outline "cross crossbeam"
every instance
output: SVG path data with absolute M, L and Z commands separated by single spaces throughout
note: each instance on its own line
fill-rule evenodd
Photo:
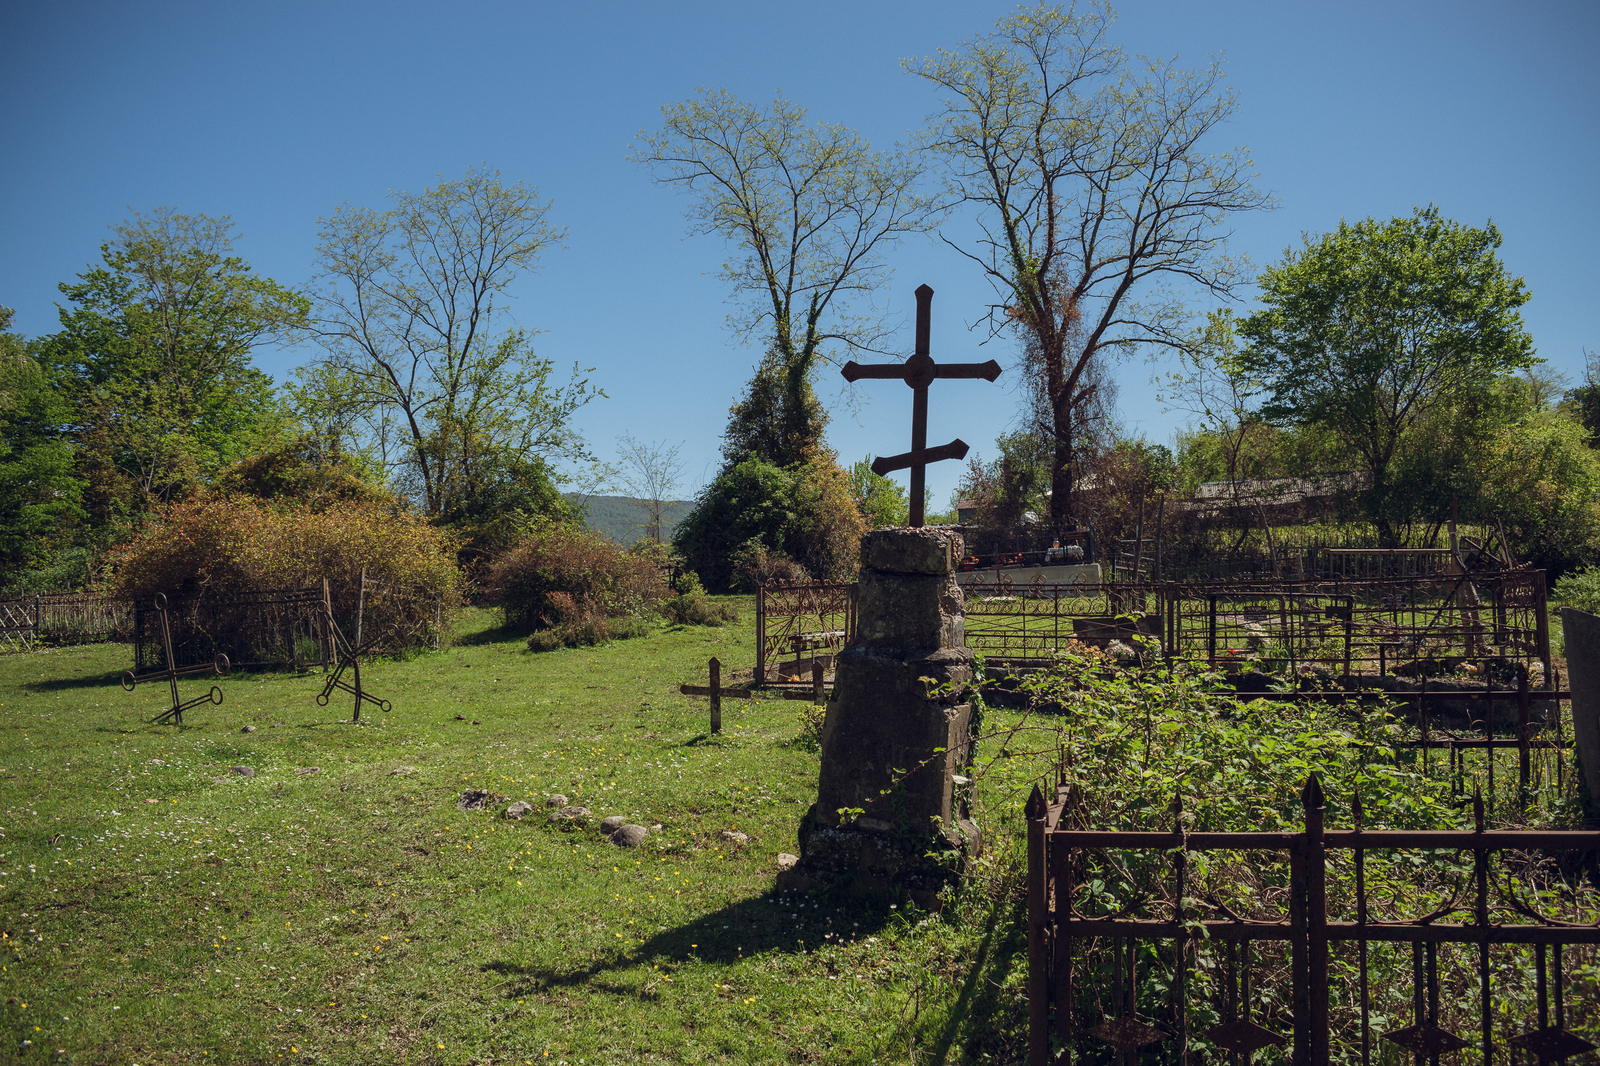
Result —
M 842 376 L 849 382 L 865 379 L 900 379 L 913 390 L 912 450 L 908 452 L 876 459 L 872 467 L 873 473 L 883 476 L 892 471 L 910 468 L 910 527 L 920 527 L 926 523 L 924 501 L 926 466 L 931 462 L 965 458 L 970 446 L 958 438 L 947 444 L 929 448 L 927 444 L 927 387 L 936 379 L 981 379 L 994 382 L 1001 373 L 1001 366 L 993 359 L 980 363 L 936 363 L 929 355 L 932 288 L 924 283 L 915 290 L 917 302 L 916 343 L 914 354 L 902 364 L 859 364 L 852 360 L 841 369 Z

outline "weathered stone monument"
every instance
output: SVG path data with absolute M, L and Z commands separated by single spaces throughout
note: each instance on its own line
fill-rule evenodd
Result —
M 904 896 L 928 906 L 937 905 L 938 892 L 982 846 L 979 831 L 969 818 L 961 774 L 969 755 L 972 705 L 962 699 L 971 681 L 973 654 L 964 644 L 962 593 L 954 578 L 964 549 L 960 535 L 943 529 L 897 528 L 873 531 L 862 538 L 856 642 L 839 655 L 824 727 L 817 804 L 801 823 L 801 862 L 780 875 L 779 890 L 792 891 L 832 884 L 886 898 Z
M 940 378 L 996 380 L 998 363 L 936 363 L 929 354 L 932 288 L 918 286 L 915 353 L 902 364 L 860 365 L 851 360 L 841 371 L 846 380 L 896 379 L 913 389 L 912 451 L 875 460 L 874 473 L 910 469 L 909 527 L 874 530 L 862 537 L 856 639 L 835 660 L 835 684 L 824 722 L 818 800 L 800 826 L 801 860 L 779 873 L 780 892 L 835 885 L 887 898 L 905 896 L 927 906 L 938 906 L 939 892 L 981 847 L 980 833 L 970 819 L 961 771 L 969 762 L 972 705 L 963 699 L 972 680 L 973 653 L 964 645 L 964 596 L 955 578 L 965 551 L 962 536 L 949 530 L 924 528 L 923 502 L 926 464 L 965 457 L 967 445 L 958 438 L 941 447 L 927 447 L 928 386 Z
M 1561 608 L 1561 615 L 1568 667 L 1575 746 L 1587 791 L 1591 815 L 1600 814 L 1600 617 L 1571 608 Z

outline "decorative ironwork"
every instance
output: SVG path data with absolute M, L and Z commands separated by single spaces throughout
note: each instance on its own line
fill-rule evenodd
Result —
M 223 701 L 222 691 L 214 685 L 206 694 L 180 702 L 177 678 L 208 672 L 221 676 L 229 672 L 230 663 L 226 655 L 218 653 L 210 664 L 200 664 L 178 667 L 168 619 L 168 603 L 166 595 L 157 593 L 152 601 L 157 617 L 157 623 L 165 654 L 165 668 L 155 673 L 138 674 L 134 671 L 125 672 L 121 679 L 123 689 L 131 693 L 140 682 L 159 678 L 168 681 L 173 706 L 151 721 L 157 725 L 170 719 L 182 726 L 184 711 L 201 704 L 220 705 Z
M 757 661 L 753 684 L 757 687 L 768 685 L 789 686 L 810 685 L 813 663 L 821 662 L 827 675 L 831 675 L 834 655 L 855 640 L 857 587 L 854 583 L 824 582 L 798 585 L 773 584 L 760 587 L 757 598 Z M 793 662 L 783 662 L 786 651 L 794 656 Z
M 322 589 L 324 613 L 333 648 L 334 668 L 316 699 L 318 707 L 326 707 L 334 691 L 343 691 L 354 696 L 352 722 L 358 723 L 363 702 L 371 703 L 387 714 L 392 708 L 392 703 L 365 691 L 362 683 L 360 658 L 376 646 L 378 638 L 374 636 L 363 643 L 361 630 L 366 582 L 364 569 L 362 576 L 362 602 L 358 604 L 355 643 L 348 641 L 334 618 L 326 579 Z M 343 677 L 347 670 L 352 674 L 352 681 L 345 681 Z
M 948 444 L 929 449 L 927 445 L 927 420 L 928 388 L 934 379 L 982 379 L 992 382 L 1002 373 L 998 362 L 938 364 L 929 356 L 932 288 L 924 283 L 916 289 L 917 308 L 915 353 L 902 364 L 861 365 L 851 360 L 840 371 L 848 383 L 863 379 L 900 379 L 913 390 L 912 450 L 906 453 L 877 458 L 872 465 L 872 471 L 880 476 L 899 469 L 910 469 L 909 524 L 912 528 L 924 526 L 925 465 L 933 462 L 965 458 L 969 446 L 958 438 Z
M 39 601 L 37 597 L 20 600 L 0 601 L 0 642 L 9 649 L 19 651 L 31 650 L 37 640 Z
M 1170 831 L 1072 829 L 1070 812 L 1084 808 L 1061 776 L 1050 804 L 1036 786 L 1027 802 L 1030 1063 L 1069 1062 L 1085 1048 L 1079 1037 L 1132 1034 L 1142 1011 L 1166 1027 L 1173 1061 L 1190 1061 L 1190 1018 L 1218 991 L 1223 1022 L 1193 1035 L 1244 1056 L 1284 1039 L 1249 1016 L 1252 1002 L 1271 1001 L 1292 1030 L 1294 1063 L 1325 1066 L 1335 1037 L 1358 1049 L 1362 1064 L 1370 1063 L 1381 1039 L 1424 1057 L 1477 1045 L 1485 1063 L 1504 1060 L 1508 1048 L 1523 1048 L 1549 1062 L 1593 1047 L 1577 1033 L 1564 996 L 1563 949 L 1582 951 L 1579 972 L 1592 965 L 1600 939 L 1600 899 L 1577 888 L 1562 896 L 1571 913 L 1552 917 L 1523 896 L 1521 884 L 1539 856 L 1600 851 L 1600 832 L 1488 829 L 1483 801 L 1473 798 L 1473 830 L 1386 830 L 1365 828 L 1359 797 L 1351 797 L 1349 830 L 1324 826 L 1325 798 L 1314 774 L 1300 794 L 1305 827 L 1299 832 L 1190 832 L 1176 802 Z M 1369 853 L 1398 850 L 1461 856 L 1470 868 L 1430 913 L 1408 920 L 1373 914 L 1393 902 L 1394 884 L 1374 893 L 1366 874 Z M 1507 1011 L 1506 967 L 1492 965 L 1494 953 L 1529 951 L 1536 956 L 1538 1029 L 1509 1038 L 1492 1024 Z M 1372 948 L 1396 948 L 1411 945 L 1411 1024 L 1380 1037 L 1371 1030 L 1375 1014 L 1393 1018 L 1404 986 L 1392 978 L 1376 991 L 1371 986 Z M 1285 887 L 1229 906 L 1230 887 L 1222 853 L 1253 853 L 1269 884 Z M 1258 949 L 1271 955 L 1270 975 L 1287 973 L 1288 988 L 1250 989 L 1251 953 Z M 1350 1004 L 1335 1034 L 1329 975 L 1335 971 L 1355 978 L 1340 1000 Z M 1126 885 L 1122 897 L 1107 901 L 1102 887 L 1083 893 L 1107 862 Z M 1134 1002 L 1133 959 L 1155 972 L 1142 987 L 1163 993 L 1164 1002 Z M 1475 1033 L 1450 1034 L 1439 1006 L 1442 986 L 1451 998 L 1452 1019 L 1477 1022 Z M 1354 878 L 1353 892 L 1329 897 L 1328 870 L 1335 866 Z M 1447 984 L 1438 964 L 1444 948 L 1464 953 Z M 1600 1025 L 1595 1002 L 1586 1002 L 1582 1025 Z M 1099 1029 L 1078 1026 L 1084 1012 L 1103 1015 Z M 1088 986 L 1098 972 L 1109 986 L 1103 1000 Z M 1090 903 L 1105 913 L 1080 913 Z
M 236 667 L 287 667 L 296 670 L 313 663 L 327 667 L 331 651 L 323 618 L 321 589 L 311 586 L 248 591 L 188 601 L 167 611 L 164 623 L 155 624 L 141 604 L 134 607 L 134 650 L 135 672 L 159 664 L 168 638 L 180 658 L 201 659 L 225 654 Z

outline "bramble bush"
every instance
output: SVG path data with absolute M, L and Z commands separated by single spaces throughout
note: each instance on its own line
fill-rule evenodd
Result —
M 662 601 L 671 594 L 655 561 L 647 553 L 626 551 L 599 535 L 567 523 L 550 523 L 537 528 L 523 542 L 501 555 L 489 572 L 487 583 L 491 599 L 501 609 L 506 628 L 533 632 L 528 644 L 532 651 L 591 644 L 645 634 Z
M 335 616 L 353 618 L 363 569 L 369 578 L 410 593 L 369 603 L 364 623 L 367 633 L 393 629 L 423 643 L 446 636 L 463 597 L 452 535 L 396 508 L 371 500 L 321 500 L 315 505 L 290 501 L 270 501 L 247 495 L 215 494 L 158 508 L 135 537 L 112 550 L 108 577 L 102 578 L 102 590 L 121 600 L 139 600 L 162 592 L 175 602 L 281 588 L 316 586 L 327 578 Z

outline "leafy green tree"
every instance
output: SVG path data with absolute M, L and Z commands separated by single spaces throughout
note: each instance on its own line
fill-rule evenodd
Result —
M 658 182 L 684 187 L 694 199 L 688 211 L 691 233 L 718 235 L 739 250 L 722 268 L 740 303 L 729 321 L 741 333 L 758 338 L 768 352 L 731 423 L 724 457 L 731 468 L 751 453 L 779 467 L 806 460 L 822 438 L 824 414 L 811 392 L 812 374 L 834 345 L 846 352 L 881 350 L 886 334 L 881 318 L 857 307 L 888 281 L 885 253 L 902 235 L 923 231 L 932 223 L 934 204 L 917 191 L 918 169 L 914 157 L 902 151 L 876 152 L 852 130 L 833 124 L 808 122 L 806 110 L 778 96 L 769 107 L 749 104 L 722 90 L 705 90 L 691 100 L 664 107 L 660 130 L 640 134 L 631 158 L 650 167 Z
M 1600 354 L 1585 350 L 1585 366 L 1583 383 L 1565 394 L 1561 402 L 1562 407 L 1570 416 L 1584 427 L 1587 433 L 1587 440 L 1590 447 L 1600 447 Z
M 1169 61 L 1131 61 L 1107 40 L 1114 12 L 1103 2 L 1084 11 L 1046 6 L 1023 9 L 1000 19 L 992 33 L 906 66 L 945 92 L 944 105 L 927 134 L 928 146 L 945 160 L 950 199 L 976 209 L 977 237 L 964 252 L 987 276 L 999 296 L 988 317 L 993 332 L 1020 331 L 1031 370 L 1041 381 L 1053 444 L 1051 522 L 1059 530 L 1075 521 L 1075 472 L 1085 419 L 1093 414 L 1097 362 L 1139 346 L 1181 348 L 1188 342 L 1183 305 L 1169 286 L 1184 286 L 1226 298 L 1246 277 L 1241 262 L 1224 254 L 1229 215 L 1268 206 L 1271 198 L 1252 187 L 1252 165 L 1245 150 L 1215 154 L 1210 137 L 1235 112 L 1235 97 L 1223 88 L 1220 64 L 1189 72 Z
M 102 247 L 102 263 L 60 287 L 71 305 L 60 310 L 62 330 L 46 340 L 42 352 L 68 383 L 81 470 L 88 481 L 97 524 L 115 524 L 118 513 L 140 512 L 159 501 L 189 493 L 206 478 L 248 454 L 282 424 L 270 379 L 250 362 L 256 346 L 286 339 L 305 325 L 309 303 L 304 296 L 272 280 L 254 275 L 246 262 L 234 254 L 231 219 L 181 214 L 165 207 L 114 228 L 115 238 Z
M 19 570 L 42 562 L 66 540 L 71 528 L 81 519 L 82 484 L 73 474 L 73 454 L 64 431 L 72 412 L 54 375 L 31 354 L 29 342 L 7 331 L 14 311 L 0 306 L 0 587 L 11 586 Z
M 1509 275 L 1497 254 L 1502 238 L 1492 223 L 1482 229 L 1460 226 L 1430 206 L 1404 218 L 1341 224 L 1335 232 L 1305 239 L 1304 247 L 1260 275 L 1262 308 L 1238 327 L 1246 343 L 1242 367 L 1266 392 L 1261 416 L 1277 424 L 1322 426 L 1361 466 L 1369 482 L 1360 503 L 1386 546 L 1401 544 L 1405 525 L 1417 513 L 1416 477 L 1398 478 L 1401 462 L 1426 450 L 1415 447 L 1425 426 L 1442 426 L 1504 374 L 1534 365 L 1533 345 L 1517 310 L 1530 298 L 1522 279 Z
M 906 490 L 893 480 L 875 473 L 870 469 L 874 457 L 869 454 L 862 460 L 852 464 L 848 471 L 851 494 L 868 528 L 905 525 L 909 517 L 909 502 Z
M 303 417 L 352 438 L 350 444 L 371 454 L 433 516 L 480 513 L 487 504 L 472 497 L 489 486 L 510 484 L 499 476 L 509 471 L 547 470 L 556 459 L 590 457 L 570 422 L 579 409 L 602 393 L 575 366 L 566 382 L 558 382 L 552 362 L 534 355 L 529 332 L 508 322 L 506 299 L 510 287 L 549 247 L 560 244 L 565 234 L 549 222 L 549 204 L 526 184 L 505 185 L 494 171 L 476 170 L 417 194 L 393 193 L 390 211 L 344 206 L 321 222 L 317 261 L 319 287 L 313 326 L 324 353 L 302 372 L 293 393 Z

